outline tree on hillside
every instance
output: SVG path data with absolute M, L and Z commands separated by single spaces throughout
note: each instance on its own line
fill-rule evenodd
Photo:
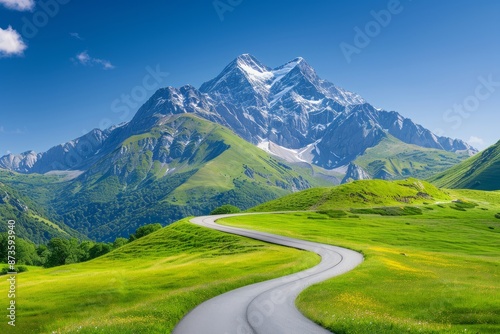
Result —
M 113 244 L 113 249 L 116 249 L 123 246 L 129 242 L 129 240 L 125 238 L 117 237 L 119 238 L 116 238 Z
M 157 223 L 153 224 L 150 224 L 142 226 L 137 229 L 135 233 L 130 235 L 129 241 L 133 241 L 140 238 L 152 233 L 162 228 L 161 224 Z
M 50 254 L 50 251 L 49 251 L 47 246 L 45 245 L 39 245 L 37 248 L 37 255 L 39 256 L 40 260 L 40 265 L 45 266 L 45 265 Z
M 89 251 L 89 258 L 92 259 L 93 259 L 108 253 L 112 250 L 112 245 L 105 243 L 96 243 Z
M 37 253 L 36 246 L 31 242 L 27 240 L 17 237 L 15 241 L 15 253 L 16 263 L 20 264 L 31 265 L 41 265 L 41 259 Z M 8 238 L 8 233 L 0 233 L 0 262 L 7 262 L 8 253 L 9 249 Z
M 90 251 L 95 244 L 91 241 L 82 241 L 79 245 L 79 251 L 78 258 L 79 256 L 78 262 L 82 262 L 87 261 L 91 259 L 90 255 Z
M 46 267 L 50 267 L 73 263 L 79 262 L 79 260 L 82 256 L 81 255 L 81 249 L 79 249 L 78 239 L 70 239 L 70 240 L 58 238 L 54 238 L 49 241 L 47 247 L 50 253 L 45 264 Z
M 33 243 L 28 240 L 20 239 L 22 238 L 16 238 L 16 261 L 18 264 L 33 265 L 41 265 L 41 260 L 37 253 L 36 247 Z

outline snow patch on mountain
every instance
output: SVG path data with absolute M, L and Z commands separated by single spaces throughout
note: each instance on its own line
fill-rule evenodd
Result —
M 405 143 L 452 152 L 477 152 L 473 147 L 460 140 L 437 136 L 428 130 L 396 112 L 373 107 L 356 93 L 346 90 L 320 78 L 312 67 L 301 56 L 273 69 L 265 65 L 249 54 L 243 54 L 228 64 L 216 78 L 206 82 L 198 90 L 190 84 L 179 88 L 169 87 L 159 89 L 139 110 L 129 123 L 105 131 L 95 130 L 83 137 L 55 147 L 44 153 L 26 152 L 19 155 L 11 154 L 0 158 L 0 167 L 24 173 L 43 173 L 53 170 L 84 170 L 119 143 L 132 136 L 149 132 L 152 128 L 167 123 L 174 115 L 189 113 L 227 127 L 244 139 L 288 161 L 313 164 L 331 170 L 348 165 L 369 148 L 376 146 L 384 138 L 390 135 Z M 353 173 L 360 170 L 351 169 Z

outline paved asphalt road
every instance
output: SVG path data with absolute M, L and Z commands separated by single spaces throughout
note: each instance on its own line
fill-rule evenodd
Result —
M 313 268 L 287 276 L 246 286 L 215 297 L 198 306 L 184 317 L 174 330 L 173 334 L 302 334 L 331 333 L 303 316 L 295 307 L 295 299 L 301 291 L 314 284 L 345 273 L 353 269 L 363 261 L 363 256 L 354 251 L 338 247 L 300 240 L 266 233 L 219 225 L 214 221 L 221 218 L 238 215 L 222 215 L 220 216 L 208 216 L 194 218 L 190 221 L 198 225 L 221 231 L 267 242 L 314 252 L 321 256 L 321 262 Z

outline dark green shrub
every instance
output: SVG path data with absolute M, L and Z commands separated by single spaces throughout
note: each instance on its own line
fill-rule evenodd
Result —
M 210 214 L 210 215 L 229 214 L 238 213 L 242 211 L 237 207 L 232 205 L 227 204 L 213 210 Z
M 133 241 L 137 239 L 141 238 L 158 230 L 162 228 L 161 224 L 157 223 L 153 224 L 149 224 L 139 227 L 134 234 L 130 234 L 129 241 Z
M 420 208 L 409 206 L 402 207 L 383 207 L 367 209 L 350 209 L 351 213 L 358 214 L 378 214 L 384 216 L 395 216 L 418 215 L 422 215 L 422 211 Z
M 113 243 L 113 249 L 116 249 L 123 246 L 129 242 L 128 239 L 120 237 L 117 237 Z
M 16 266 L 12 272 L 22 273 L 23 272 L 27 272 L 28 270 L 28 268 L 24 266 Z M 12 271 L 6 266 L 7 267 L 3 267 L 0 271 L 0 275 L 7 275 L 7 274 Z
M 462 201 L 463 200 L 458 200 L 453 202 L 454 204 L 455 205 L 451 207 L 460 211 L 466 211 L 464 210 L 459 210 L 462 209 L 470 209 L 474 208 L 479 205 L 478 204 L 470 202 Z
M 322 211 L 318 211 L 318 213 L 326 215 L 330 217 L 331 218 L 341 218 L 347 216 L 347 213 L 341 210 L 326 210 Z
M 29 271 L 28 270 L 28 268 L 24 266 L 18 266 L 17 268 L 17 272 L 20 273 Z

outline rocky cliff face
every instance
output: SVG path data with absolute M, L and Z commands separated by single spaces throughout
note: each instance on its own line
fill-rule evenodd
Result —
M 355 180 L 364 180 L 371 179 L 370 175 L 358 165 L 351 163 L 350 163 L 347 170 L 346 174 L 341 183 L 343 183 L 342 184 L 351 182 Z

